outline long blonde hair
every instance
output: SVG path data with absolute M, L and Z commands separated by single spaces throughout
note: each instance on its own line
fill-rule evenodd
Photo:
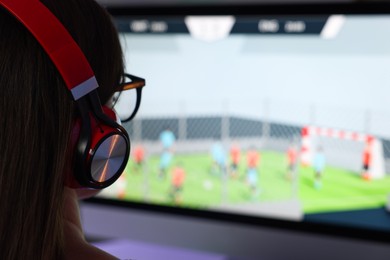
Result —
M 64 258 L 63 223 L 63 202 L 64 172 L 71 162 L 71 149 L 68 144 L 74 118 L 78 113 L 60 75 L 48 57 L 34 38 L 18 21 L 0 7 L 0 159 L 0 259 L 60 259 Z M 107 12 L 92 0 L 43 0 L 42 2 L 52 11 L 65 26 L 79 45 L 88 59 L 100 85 L 99 92 L 102 103 L 106 102 L 116 90 L 124 69 L 121 49 L 116 31 Z

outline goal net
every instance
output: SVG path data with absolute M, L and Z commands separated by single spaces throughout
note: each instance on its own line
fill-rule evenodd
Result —
M 301 164 L 304 166 L 310 166 L 317 149 L 321 147 L 322 151 L 325 156 L 327 165 L 341 168 L 352 171 L 358 175 L 368 179 L 379 179 L 385 176 L 385 166 L 383 148 L 381 140 L 371 135 L 339 129 L 310 126 L 302 127 L 301 136 Z M 363 169 L 366 163 L 368 169 Z

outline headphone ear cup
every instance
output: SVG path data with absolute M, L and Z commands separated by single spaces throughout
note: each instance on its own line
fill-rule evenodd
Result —
M 68 174 L 67 178 L 66 185 L 73 188 L 78 188 L 85 187 L 99 189 L 104 188 L 110 185 L 118 179 L 126 166 L 130 152 L 130 141 L 125 130 L 119 125 L 115 127 L 104 124 L 97 120 L 94 116 L 90 115 L 91 131 L 88 142 L 90 147 L 83 148 L 86 141 L 80 136 L 81 130 L 81 119 L 76 119 L 74 122 L 70 140 L 73 154 L 71 156 L 73 164 L 73 174 Z M 105 115 L 115 122 L 117 122 L 117 117 L 115 111 L 103 105 L 103 111 Z
M 106 115 L 114 121 L 120 126 L 122 126 L 122 122 L 119 115 L 118 114 L 115 109 L 112 108 L 112 109 L 106 106 L 102 106 L 103 111 L 105 115 Z
M 111 119 L 116 122 L 120 125 L 121 125 L 121 122 L 119 117 L 115 111 L 115 110 L 110 108 L 106 106 L 102 106 L 103 113 Z

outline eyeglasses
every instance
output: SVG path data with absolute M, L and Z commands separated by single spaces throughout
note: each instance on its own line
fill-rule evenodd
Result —
M 116 92 L 112 99 L 112 108 L 114 108 L 118 114 L 122 122 L 126 122 L 130 121 L 134 118 L 138 111 L 140 106 L 142 94 L 142 90 L 145 85 L 145 79 L 132 75 L 128 74 L 124 74 L 124 78 L 123 83 L 121 83 L 119 87 L 122 91 Z

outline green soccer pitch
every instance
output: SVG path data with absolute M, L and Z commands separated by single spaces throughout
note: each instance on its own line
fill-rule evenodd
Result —
M 390 192 L 390 177 L 377 180 L 365 181 L 356 173 L 327 165 L 323 174 L 321 189 L 314 189 L 314 171 L 309 167 L 298 167 L 297 172 L 298 179 L 295 183 L 287 178 L 287 164 L 285 155 L 281 153 L 262 151 L 260 155 L 260 163 L 258 168 L 259 178 L 258 187 L 260 192 L 254 196 L 246 182 L 245 163 L 245 153 L 242 156 L 237 175 L 233 176 L 227 176 L 212 168 L 212 160 L 208 154 L 187 154 L 175 155 L 165 176 L 159 176 L 159 156 L 153 156 L 148 158 L 142 168 L 138 168 L 130 161 L 125 171 L 126 192 L 125 199 L 168 205 L 174 205 L 171 194 L 171 175 L 174 167 L 179 166 L 184 169 L 186 174 L 184 184 L 180 194 L 180 206 L 195 208 L 211 208 L 222 204 L 235 205 L 253 203 L 285 201 L 298 198 L 301 202 L 304 213 L 312 213 L 380 207 L 384 205 Z

